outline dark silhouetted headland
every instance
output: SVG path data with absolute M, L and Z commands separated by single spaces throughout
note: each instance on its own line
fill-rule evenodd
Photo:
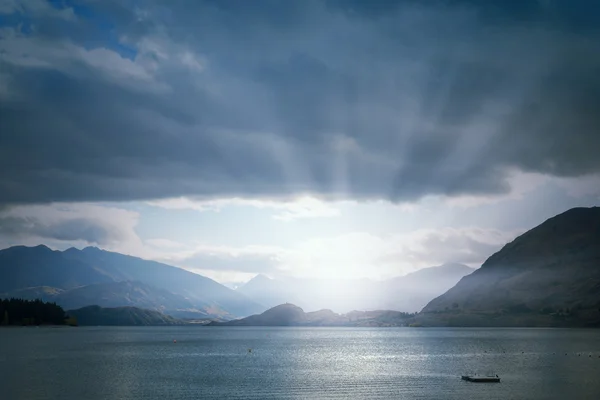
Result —
M 4 299 L 0 300 L 0 326 L 29 325 L 62 325 L 66 324 L 65 317 L 64 309 L 54 303 L 45 302 L 41 300 L 29 300 L 10 298 L 12 299 Z
M 301 307 L 287 303 L 272 308 L 261 314 L 251 316 L 246 318 L 224 322 L 214 322 L 208 325 L 215 326 L 406 326 L 411 320 L 412 314 L 395 311 L 384 310 L 374 311 L 355 311 L 344 314 L 338 314 L 326 309 L 318 311 L 305 313 Z

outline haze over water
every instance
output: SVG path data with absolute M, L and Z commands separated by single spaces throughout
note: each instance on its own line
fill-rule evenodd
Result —
M 600 399 L 600 335 L 594 330 L 556 329 L 483 329 L 451 328 L 429 329 L 395 328 L 209 328 L 171 327 L 167 328 L 91 327 L 87 328 L 43 328 L 5 329 L 0 331 L 0 386 L 3 399 L 19 400 L 64 399 L 197 399 L 239 398 L 250 399 L 353 398 L 362 399 L 387 398 L 458 399 L 475 398 L 498 399 L 540 399 L 549 398 Z M 477 384 L 461 381 L 460 375 L 469 371 L 483 373 L 493 370 L 503 378 L 501 384 Z

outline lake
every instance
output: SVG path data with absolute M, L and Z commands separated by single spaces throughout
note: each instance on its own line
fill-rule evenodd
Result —
M 428 399 L 600 399 L 600 330 L 570 329 L 349 328 L 163 327 L 63 327 L 59 328 L 0 328 L 0 398 L 9 400 L 60 399 L 290 399 L 384 399 L 395 398 Z M 485 384 L 462 381 L 460 375 L 469 371 L 486 373 L 491 370 L 500 375 L 502 383 Z

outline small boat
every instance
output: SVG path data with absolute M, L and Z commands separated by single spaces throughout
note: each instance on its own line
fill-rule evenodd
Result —
M 492 374 L 482 375 L 474 374 L 472 375 L 463 375 L 462 374 L 461 379 L 471 382 L 478 382 L 485 383 L 496 382 L 500 382 L 500 377 L 496 374 Z

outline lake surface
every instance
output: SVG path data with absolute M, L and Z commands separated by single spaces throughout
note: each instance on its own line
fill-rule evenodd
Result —
M 76 328 L 17 328 L 0 329 L 0 398 L 9 400 L 62 399 L 319 399 L 379 399 L 400 398 L 423 399 L 600 399 L 600 331 L 568 329 L 476 329 L 358 328 L 269 328 L 223 327 L 82 327 Z M 460 374 L 470 371 L 484 373 L 493 369 L 503 380 L 498 384 L 482 384 L 461 381 Z

